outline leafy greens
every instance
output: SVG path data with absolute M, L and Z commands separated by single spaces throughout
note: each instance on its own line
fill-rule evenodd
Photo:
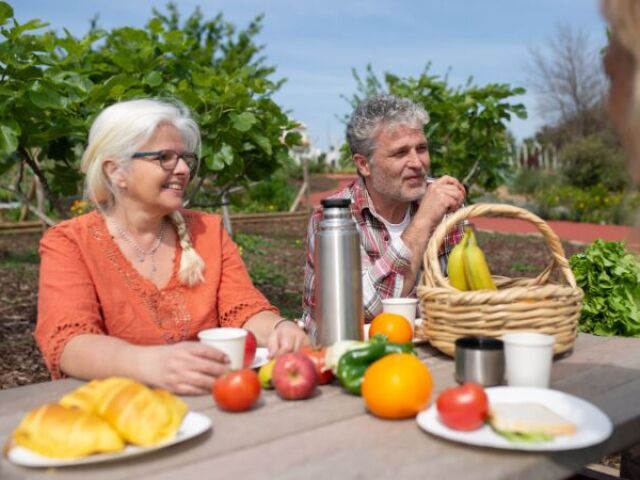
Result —
M 581 331 L 604 336 L 614 335 L 640 337 L 640 258 L 626 250 L 623 242 L 606 242 L 597 239 L 582 253 L 574 255 L 570 258 L 570 264 L 579 287 L 583 289 L 585 295 L 579 327 Z
M 515 443 L 527 443 L 531 444 L 542 443 L 552 441 L 554 437 L 553 435 L 541 432 L 510 432 L 501 430 L 493 429 L 498 434 L 504 437 L 509 441 Z

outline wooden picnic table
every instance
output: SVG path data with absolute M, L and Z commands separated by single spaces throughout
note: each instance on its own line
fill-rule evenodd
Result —
M 272 391 L 263 391 L 259 406 L 248 413 L 233 414 L 220 411 L 209 396 L 184 397 L 190 408 L 206 415 L 212 420 L 212 430 L 197 438 L 145 455 L 101 464 L 53 469 L 31 469 L 15 466 L 3 458 L 0 463 L 0 479 L 26 478 L 105 479 L 138 478 L 170 479 L 229 478 L 237 479 L 268 478 L 312 479 L 317 478 L 386 478 L 537 479 L 564 478 L 606 455 L 640 443 L 640 339 L 597 337 L 580 333 L 572 354 L 555 361 L 552 374 L 552 388 L 586 399 L 606 412 L 614 424 L 614 432 L 606 442 L 589 448 L 563 452 L 533 453 L 474 447 L 450 442 L 430 435 L 419 428 L 415 420 L 387 421 L 376 418 L 366 412 L 361 398 L 352 396 L 336 385 L 321 386 L 313 398 L 305 401 L 283 401 Z M 0 391 L 0 438 L 4 441 L 27 411 L 40 404 L 54 401 L 82 383 L 74 380 L 62 380 Z M 436 394 L 454 384 L 452 360 L 427 346 L 420 346 L 418 352 L 433 374 Z

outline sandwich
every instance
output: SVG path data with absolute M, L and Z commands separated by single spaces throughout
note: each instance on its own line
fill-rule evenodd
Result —
M 529 402 L 525 403 L 492 403 L 488 420 L 493 429 L 499 434 L 514 442 L 540 443 L 553 440 L 556 436 L 576 434 L 576 426 L 544 405 L 537 403 Z

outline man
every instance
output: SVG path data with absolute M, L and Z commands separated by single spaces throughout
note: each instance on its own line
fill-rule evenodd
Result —
M 426 176 L 430 166 L 428 146 L 423 129 L 429 118 L 426 110 L 409 100 L 388 95 L 367 98 L 357 106 L 347 126 L 347 141 L 360 178 L 330 198 L 351 198 L 351 212 L 360 234 L 361 244 L 363 299 L 366 323 L 382 311 L 382 298 L 415 296 L 415 290 L 424 252 L 431 234 L 446 214 L 461 207 L 465 197 L 465 189 L 459 181 L 448 176 L 428 181 Z M 323 212 L 319 209 L 313 213 L 309 223 L 303 306 L 303 323 L 313 335 L 315 329 L 313 314 L 316 299 L 314 285 L 314 240 Z M 441 252 L 441 260 L 445 265 L 448 252 L 463 235 L 458 227 L 449 235 Z

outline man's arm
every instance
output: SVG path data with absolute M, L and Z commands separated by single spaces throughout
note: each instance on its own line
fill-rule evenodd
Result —
M 421 201 L 418 209 L 411 222 L 403 233 L 401 237 L 410 252 L 410 265 L 405 274 L 401 296 L 406 296 L 411 292 L 416 280 L 427 244 L 433 232 L 447 213 L 459 209 L 463 204 L 466 192 L 462 184 L 454 178 L 449 176 L 443 176 L 427 186 L 427 190 Z
M 322 216 L 322 209 L 319 208 L 314 211 L 309 220 L 307 232 L 307 244 L 303 291 L 303 309 L 302 320 L 306 330 L 313 340 L 316 334 L 316 325 L 313 316 L 313 311 L 316 301 L 315 294 L 315 268 L 314 261 L 315 235 L 318 229 Z

